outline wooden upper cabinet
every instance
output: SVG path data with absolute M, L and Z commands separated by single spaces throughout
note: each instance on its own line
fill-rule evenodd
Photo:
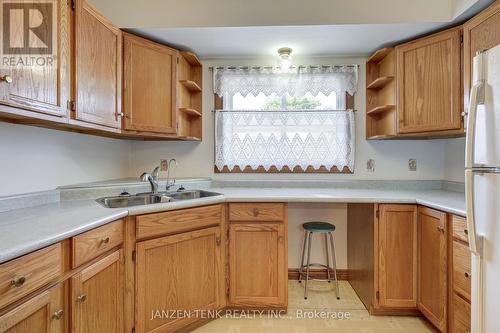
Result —
M 287 267 L 286 223 L 272 223 L 256 222 L 254 223 L 234 223 L 229 226 L 229 277 L 230 291 L 229 302 L 231 306 L 256 307 L 287 307 L 287 290 L 288 286 Z
M 125 116 L 124 129 L 128 130 L 161 133 L 176 133 L 176 116 L 177 110 L 176 99 L 177 71 L 178 51 L 165 46 L 131 34 L 124 33 L 124 94 L 123 105 Z
M 447 239 L 446 235 L 447 225 L 447 217 L 445 213 L 424 207 L 419 207 L 418 212 L 418 263 L 419 279 L 418 308 L 424 315 L 430 321 L 443 333 L 446 326 L 447 282 Z
M 468 106 L 468 102 L 472 81 L 472 62 L 473 58 L 478 51 L 489 49 L 499 44 L 500 44 L 500 1 L 495 1 L 492 5 L 474 17 L 463 25 L 463 31 L 464 41 L 463 45 L 464 61 L 464 98 L 466 107 Z
M 46 24 L 42 24 L 41 30 L 37 30 L 38 36 L 36 48 L 24 41 L 24 50 L 20 55 L 18 49 L 10 54 L 4 50 L 3 55 L 12 59 L 12 63 L 7 66 L 3 65 L 0 71 L 0 77 L 5 78 L 0 83 L 0 103 L 18 108 L 34 111 L 45 114 L 61 117 L 67 117 L 67 102 L 69 98 L 70 82 L 70 48 L 69 11 L 66 0 L 60 0 L 53 3 L 47 3 L 45 7 L 39 7 Z M 34 112 L 31 117 L 39 117 Z M 28 6 L 22 10 L 27 12 Z
M 121 31 L 99 13 L 85 0 L 76 0 L 75 12 L 74 65 L 74 95 L 75 103 L 74 118 L 78 120 L 104 126 L 116 128 L 121 128 L 121 79 L 122 57 L 122 40 Z
M 72 320 L 72 332 L 77 333 L 95 333 L 93 332 L 119 333 L 123 333 L 123 267 L 122 250 L 118 250 L 100 260 L 86 268 L 76 275 L 71 278 L 71 298 Z
M 444 31 L 396 47 L 397 77 L 397 85 L 398 133 L 417 133 L 443 131 L 459 131 L 463 128 L 461 114 L 462 110 L 461 65 L 461 26 Z
M 62 286 L 58 285 L 31 298 L 25 302 L 0 316 L 0 332 L 5 333 L 66 333 L 65 324 L 67 320 L 67 314 L 64 307 L 64 294 Z
M 197 320 L 196 316 L 171 318 L 162 317 L 161 311 L 178 310 L 182 311 L 199 310 L 214 310 L 222 307 L 224 295 L 224 262 L 221 255 L 222 239 L 221 241 L 220 227 L 217 226 L 140 242 L 136 246 L 137 255 L 136 264 L 136 329 L 138 333 L 157 332 L 174 332 Z
M 379 306 L 385 308 L 408 308 L 415 309 L 417 305 L 417 207 L 414 205 L 397 205 L 385 204 L 379 205 L 378 236 L 378 302 Z

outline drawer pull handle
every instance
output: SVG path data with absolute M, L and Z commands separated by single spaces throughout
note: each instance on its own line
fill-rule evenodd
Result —
M 463 231 L 465 235 L 468 235 L 468 231 L 469 230 L 465 229 Z
M 22 286 L 23 286 L 26 281 L 26 278 L 23 276 L 16 278 L 15 279 L 11 281 L 11 286 L 18 288 Z
M 465 272 L 464 275 L 466 278 L 470 278 L 470 274 L 467 272 Z
M 253 214 L 255 217 L 259 215 L 259 210 L 256 208 L 253 209 Z
M 105 237 L 103 238 L 102 238 L 100 242 L 102 244 L 100 245 L 105 245 L 109 243 L 110 241 L 110 237 Z
M 4 82 L 8 84 L 11 84 L 13 81 L 12 77 L 9 75 L 5 75 L 0 77 L 0 82 Z
M 76 299 L 76 300 L 78 303 L 82 303 L 86 301 L 87 297 L 85 294 L 83 294 L 79 295 Z
M 58 309 L 60 310 L 55 311 L 52 317 L 52 318 L 56 320 L 60 320 L 63 316 L 64 312 L 62 309 Z

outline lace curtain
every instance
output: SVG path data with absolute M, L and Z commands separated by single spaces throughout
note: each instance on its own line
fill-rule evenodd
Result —
M 217 69 L 214 75 L 214 92 L 224 98 L 224 105 L 228 105 L 227 99 L 239 93 L 243 96 L 250 94 L 256 96 L 262 93 L 268 96 L 274 93 L 278 96 L 286 95 L 299 97 L 308 94 L 316 97 L 320 92 L 327 96 L 335 91 L 337 98 L 337 110 L 270 111 L 262 110 L 217 110 L 215 124 L 215 165 L 220 172 L 226 167 L 231 171 L 237 166 L 242 170 L 249 166 L 254 170 L 262 167 L 268 172 L 273 165 L 281 172 L 285 166 L 292 170 L 298 166 L 304 171 L 309 167 L 316 169 L 324 167 L 328 170 L 336 168 L 340 171 L 347 169 L 352 172 L 354 168 L 354 110 L 346 110 L 345 93 L 355 95 L 357 83 L 357 66 L 331 67 L 300 68 L 292 72 L 282 73 L 276 69 L 238 68 Z

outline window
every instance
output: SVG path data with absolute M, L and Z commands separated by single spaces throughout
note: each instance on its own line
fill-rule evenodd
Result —
M 325 66 L 323 67 L 302 67 L 285 73 L 273 68 L 231 68 L 215 69 L 214 78 L 214 91 L 222 100 L 222 110 L 216 110 L 215 166 L 217 171 L 224 172 L 244 171 L 249 172 L 352 172 L 354 164 L 354 119 L 353 110 L 347 110 L 346 94 L 354 95 L 357 84 L 357 66 Z

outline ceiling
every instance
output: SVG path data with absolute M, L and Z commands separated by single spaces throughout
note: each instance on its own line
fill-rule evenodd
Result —
M 179 48 L 193 51 L 203 58 L 257 57 L 275 55 L 278 48 L 285 46 L 293 48 L 293 56 L 320 56 L 365 55 L 382 46 L 389 45 L 437 30 L 448 25 L 459 23 L 488 5 L 494 0 L 313 0 L 306 1 L 300 0 L 201 0 L 197 1 L 159 0 L 91 0 L 98 9 L 120 27 Z

